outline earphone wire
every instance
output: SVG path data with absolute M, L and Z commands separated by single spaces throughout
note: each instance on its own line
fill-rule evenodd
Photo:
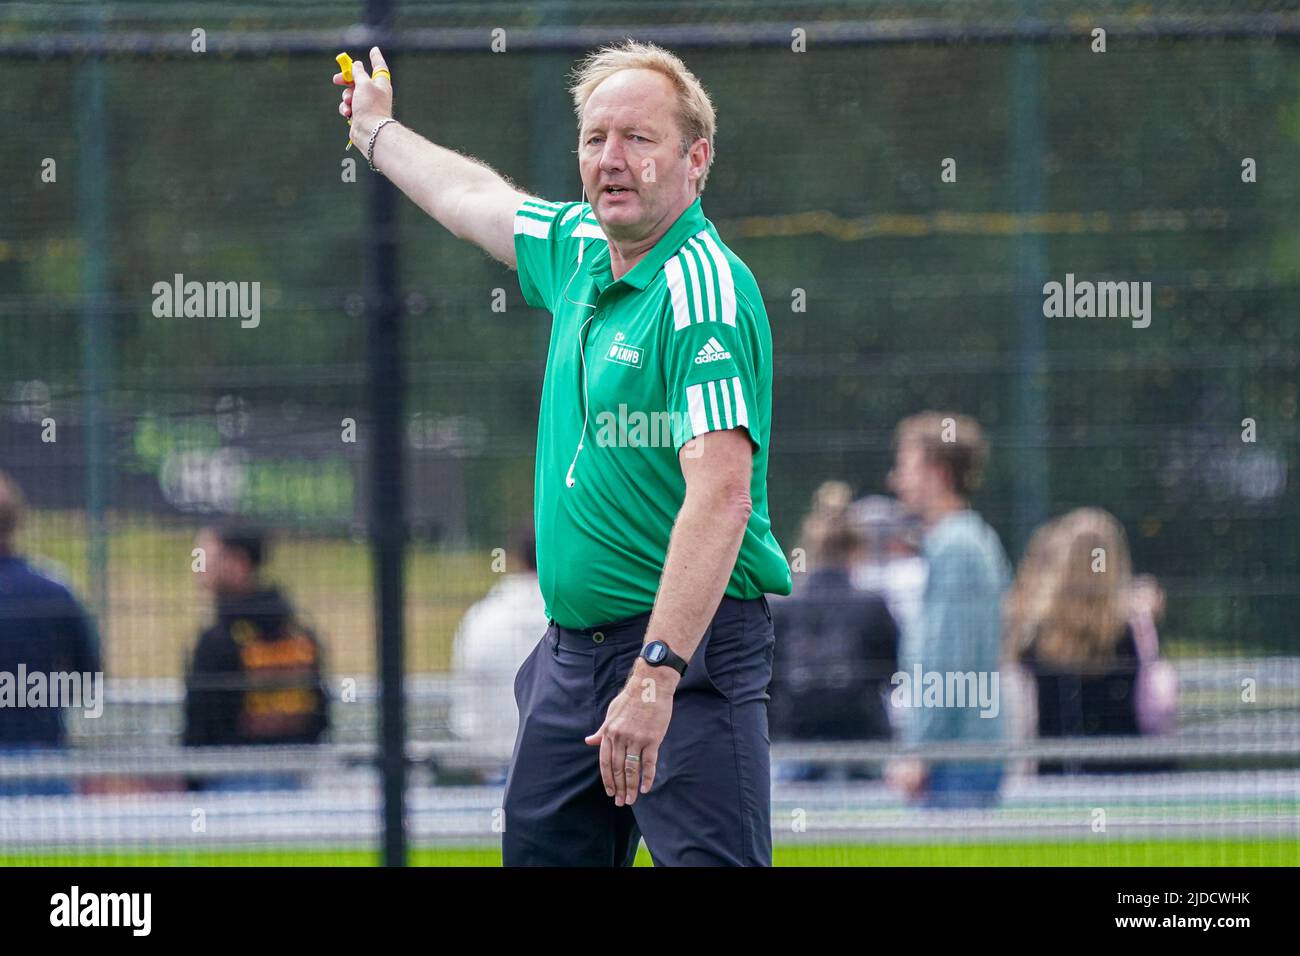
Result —
M 568 296 L 568 290 L 581 267 L 586 241 L 585 235 L 581 240 L 575 269 L 567 283 L 562 294 L 565 300 L 572 304 L 592 310 L 592 315 L 588 317 L 579 330 L 579 340 L 580 362 L 583 390 L 583 426 L 580 438 L 566 475 L 566 487 L 573 487 L 576 482 L 574 472 L 578 458 L 583 449 L 589 422 L 589 408 L 588 379 L 585 363 L 585 329 L 595 317 L 596 305 L 575 301 Z M 582 191 L 582 201 L 586 202 L 585 184 Z M 581 212 L 578 226 L 581 227 Z

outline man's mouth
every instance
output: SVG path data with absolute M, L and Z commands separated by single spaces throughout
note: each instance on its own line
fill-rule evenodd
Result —
M 604 192 L 608 195 L 620 195 L 632 192 L 629 188 L 625 187 L 611 185 L 604 188 Z

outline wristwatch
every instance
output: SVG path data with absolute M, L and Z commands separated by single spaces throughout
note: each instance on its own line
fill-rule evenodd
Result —
M 662 641 L 657 640 L 646 643 L 638 656 L 652 666 L 669 666 L 684 676 L 687 666 L 687 661 L 672 651 L 667 644 Z

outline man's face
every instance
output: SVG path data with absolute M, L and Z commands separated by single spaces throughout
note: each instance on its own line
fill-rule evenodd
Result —
M 248 562 L 241 551 L 225 552 L 218 534 L 205 530 L 198 535 L 194 546 L 203 549 L 205 571 L 198 573 L 199 585 L 213 595 L 237 593 L 247 589 L 250 573 Z
M 921 445 L 913 440 L 899 442 L 894 466 L 888 477 L 888 483 L 902 505 L 912 514 L 923 514 L 927 505 L 932 499 L 942 480 L 941 469 L 928 461 Z
M 581 177 L 595 216 L 606 235 L 613 239 L 636 240 L 652 234 L 665 218 L 673 219 L 695 199 L 697 178 L 689 175 L 693 165 L 701 173 L 709 152 L 706 141 L 699 140 L 684 157 L 681 153 L 681 134 L 676 121 L 676 94 L 669 78 L 649 69 L 626 69 L 605 79 L 590 96 L 584 110 L 578 149 Z

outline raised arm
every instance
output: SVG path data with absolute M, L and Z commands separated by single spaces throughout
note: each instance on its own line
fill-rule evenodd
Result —
M 513 269 L 516 264 L 513 230 L 514 213 L 526 195 L 484 163 L 433 143 L 397 122 L 387 123 L 376 138 L 372 163 L 423 210 L 460 239 L 468 240 Z M 353 63 L 353 85 L 343 91 L 339 112 L 351 120 L 350 137 L 355 148 L 360 149 L 359 161 L 364 161 L 371 133 L 382 120 L 392 116 L 393 88 L 387 75 L 371 78 L 360 60 Z M 372 69 L 377 72 L 388 68 L 377 46 L 370 51 Z M 347 86 L 341 72 L 334 75 L 335 85 Z

